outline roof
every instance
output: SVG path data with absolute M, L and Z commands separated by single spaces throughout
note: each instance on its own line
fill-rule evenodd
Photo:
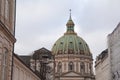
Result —
M 44 48 L 39 49 L 35 51 L 34 52 L 32 56 L 33 60 L 34 59 L 46 58 L 50 58 L 51 60 L 52 56 L 51 50 L 50 52 L 48 49 L 47 49 L 43 47 Z
M 100 60 L 104 59 L 107 55 L 108 57 L 108 49 L 105 49 L 105 50 L 100 53 L 102 54 L 99 54 L 98 58 L 97 56 L 97 61 Z
M 90 55 L 91 54 L 88 46 L 86 42 L 80 37 L 76 35 L 65 35 L 61 37 L 55 42 L 55 44 L 53 46 L 52 51 L 53 55 L 62 54 L 83 54 Z
M 23 55 L 25 56 L 21 55 L 19 57 L 26 65 L 30 66 L 30 62 L 31 56 L 27 56 Z

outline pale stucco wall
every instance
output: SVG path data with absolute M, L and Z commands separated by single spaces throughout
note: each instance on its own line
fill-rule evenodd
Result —
M 108 46 L 110 53 L 111 69 L 111 77 L 112 75 L 111 79 L 118 80 L 120 79 L 120 22 L 117 27 L 115 29 L 108 37 L 109 41 L 108 42 L 109 45 Z
M 7 74 L 5 75 L 7 77 L 7 80 L 10 80 L 11 79 L 12 51 L 13 50 L 13 45 L 12 43 L 6 35 L 4 35 L 4 33 L 1 31 L 1 29 L 0 29 L 0 80 L 1 80 L 1 79 L 4 76 L 4 74 L 3 74 L 3 67 L 4 67 L 3 62 L 5 60 L 3 59 L 4 57 L 3 57 L 5 53 L 5 52 L 7 50 L 7 55 L 6 55 L 7 57 L 6 57 L 6 66 L 7 66 L 7 69 L 6 69 L 7 70 Z M 5 49 L 7 49 L 5 50 Z M 1 26 L 0 26 L 1 27 Z
M 14 56 L 13 70 L 13 80 L 40 80 L 40 78 L 36 75 L 35 74 L 32 70 L 25 65 L 24 66 L 23 62 L 22 62 L 17 58 L 19 57 Z
M 71 54 L 70 56 L 70 53 L 68 58 L 68 55 L 56 55 L 55 58 L 55 64 L 56 62 L 55 71 L 56 75 L 55 80 L 59 80 L 60 77 L 60 80 L 92 80 L 93 79 L 94 80 L 93 76 L 94 77 L 93 73 L 94 75 L 92 67 L 92 59 L 90 56 L 78 55 L 73 54 L 75 55 Z M 60 73 L 59 74 L 58 69 L 59 69 L 58 64 L 60 61 L 62 64 L 62 72 Z M 73 69 L 71 72 L 68 68 L 69 68 L 68 64 L 69 66 L 69 62 L 73 62 L 73 66 L 74 64 Z M 83 61 L 85 66 L 84 69 L 85 67 L 85 71 L 83 71 L 80 67 L 80 65 Z M 62 75 L 61 77 L 59 76 Z M 75 71 L 75 75 L 74 73 Z M 85 76 L 87 77 L 84 77 Z
M 104 57 L 104 59 L 99 61 L 96 65 L 95 67 L 96 77 L 95 75 L 96 80 L 111 80 L 110 77 L 111 77 L 110 68 L 110 59 L 109 54 L 108 57 L 107 55 L 105 59 Z
M 112 33 L 108 35 L 108 56 L 105 60 L 104 58 L 104 61 L 100 61 L 98 65 L 96 67 L 96 80 L 119 80 L 120 78 L 120 23 L 119 23 Z
M 11 65 L 12 67 L 12 59 L 13 47 L 15 42 L 14 33 L 14 22 L 15 14 L 14 16 L 15 12 L 15 0 L 9 0 L 5 1 L 7 0 L 0 0 L 0 80 L 11 80 L 11 75 L 12 69 Z M 6 1 L 10 1 L 8 2 Z M 7 18 L 6 16 L 7 14 Z

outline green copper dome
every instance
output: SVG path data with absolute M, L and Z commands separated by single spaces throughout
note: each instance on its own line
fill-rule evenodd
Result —
M 64 35 L 58 39 L 55 43 L 52 48 L 52 53 L 53 55 L 66 54 L 75 54 L 90 55 L 91 54 L 89 48 L 87 44 L 81 37 L 77 36 L 77 35 L 74 31 L 74 23 L 71 18 L 71 14 L 70 13 L 70 17 L 66 25 L 67 26 L 67 30 L 65 34 L 64 32 Z

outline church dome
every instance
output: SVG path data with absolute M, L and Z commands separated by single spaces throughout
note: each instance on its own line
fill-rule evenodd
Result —
M 74 23 L 71 18 L 71 14 L 70 13 L 70 17 L 66 25 L 67 26 L 67 30 L 65 34 L 64 32 L 64 35 L 58 39 L 55 43 L 52 48 L 52 53 L 53 55 L 66 54 L 75 54 L 90 55 L 91 54 L 89 48 L 87 44 L 82 38 L 77 35 L 78 34 L 74 32 Z

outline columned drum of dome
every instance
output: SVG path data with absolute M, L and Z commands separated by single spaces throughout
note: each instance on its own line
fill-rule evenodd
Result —
M 75 33 L 74 28 L 75 25 L 71 17 L 71 13 L 70 12 L 70 16 L 68 21 L 66 25 L 67 29 L 63 36 L 58 39 L 54 44 L 52 48 L 52 53 L 55 57 L 55 80 L 94 80 L 93 67 L 93 62 L 92 55 L 89 48 L 87 44 L 82 38 L 77 35 L 77 33 Z M 61 63 L 61 68 L 59 67 L 59 63 Z

